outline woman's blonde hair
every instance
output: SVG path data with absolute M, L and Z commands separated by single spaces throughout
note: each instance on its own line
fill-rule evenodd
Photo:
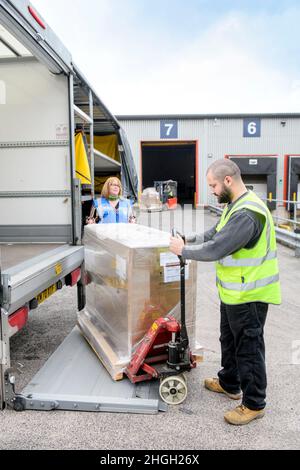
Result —
M 123 192 L 122 187 L 121 181 L 116 177 L 109 177 L 105 182 L 101 192 L 101 197 L 108 199 L 110 193 L 109 192 L 109 186 L 114 183 L 119 185 L 120 190 L 119 195 L 119 197 L 121 197 Z

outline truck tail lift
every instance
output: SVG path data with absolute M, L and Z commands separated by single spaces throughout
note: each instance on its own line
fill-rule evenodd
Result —
M 150 380 L 154 378 L 160 379 L 159 393 L 162 400 L 168 404 L 179 404 L 183 402 L 187 395 L 187 387 L 184 372 L 196 367 L 196 361 L 190 350 L 185 318 L 185 261 L 179 256 L 180 263 L 181 323 L 170 315 L 164 318 L 163 317 L 156 319 L 144 337 L 141 341 L 132 357 L 131 361 L 125 372 L 132 383 L 140 382 Z M 172 234 L 176 237 L 176 232 L 173 228 Z

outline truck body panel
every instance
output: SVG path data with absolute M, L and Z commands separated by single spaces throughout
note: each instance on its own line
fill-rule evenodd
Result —
M 23 395 L 16 395 L 14 387 L 15 375 L 11 368 L 9 339 L 26 325 L 30 311 L 64 286 L 77 284 L 78 310 L 84 308 L 85 298 L 84 246 L 82 246 L 83 222 L 94 197 L 94 174 L 107 177 L 111 173 L 119 175 L 122 180 L 125 196 L 137 199 L 137 178 L 130 149 L 125 135 L 116 119 L 102 102 L 78 68 L 72 63 L 72 56 L 41 16 L 27 0 L 0 0 L 0 222 L 0 409 L 6 405 L 19 410 L 22 403 L 30 409 L 41 409 L 42 397 L 35 399 L 33 406 Z M 84 193 L 79 180 L 75 176 L 75 133 L 83 129 L 89 137 L 88 160 L 91 171 L 91 184 Z M 74 332 L 70 341 L 67 337 L 57 357 L 56 370 L 66 350 L 73 355 L 79 344 L 85 357 L 80 371 L 74 369 L 73 373 L 81 375 L 81 382 L 85 381 L 84 373 L 91 365 L 89 346 Z M 120 157 L 119 162 L 94 149 L 94 135 L 102 136 L 116 134 Z M 69 397 L 62 391 L 60 409 L 73 409 L 71 404 L 75 396 L 68 390 Z M 51 379 L 41 393 L 48 396 L 50 402 L 49 409 L 53 409 L 47 389 L 54 379 L 46 366 L 42 375 Z M 99 397 L 90 399 L 84 398 L 82 409 L 93 410 Z M 139 402 L 138 406 L 133 402 L 130 411 L 143 409 L 147 412 L 149 404 Z M 112 400 L 112 410 L 122 409 L 123 398 Z M 151 412 L 158 409 L 157 402 L 150 404 Z M 102 400 L 111 403 L 109 393 Z M 69 366 L 67 361 L 64 365 L 66 372 Z M 111 410 L 110 406 L 99 410 Z

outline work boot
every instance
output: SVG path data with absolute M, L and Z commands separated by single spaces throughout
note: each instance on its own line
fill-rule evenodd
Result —
M 230 393 L 223 389 L 219 382 L 219 379 L 217 378 L 208 378 L 204 380 L 204 384 L 207 389 L 214 392 L 218 393 L 222 393 L 226 395 L 230 398 L 236 400 L 242 399 L 241 398 L 242 394 L 240 393 L 235 393 L 237 394 Z
M 235 425 L 243 425 L 247 424 L 253 420 L 256 419 L 261 418 L 265 415 L 265 411 L 264 409 L 258 410 L 252 410 L 243 405 L 238 405 L 235 409 L 225 413 L 224 418 L 228 423 Z

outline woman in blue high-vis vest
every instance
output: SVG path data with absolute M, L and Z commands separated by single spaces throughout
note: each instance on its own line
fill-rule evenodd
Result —
M 131 201 L 122 197 L 122 188 L 121 181 L 116 177 L 109 177 L 106 181 L 103 187 L 100 198 L 94 199 L 91 214 L 88 220 L 88 224 L 95 223 L 135 223 L 135 218 L 132 207 Z

